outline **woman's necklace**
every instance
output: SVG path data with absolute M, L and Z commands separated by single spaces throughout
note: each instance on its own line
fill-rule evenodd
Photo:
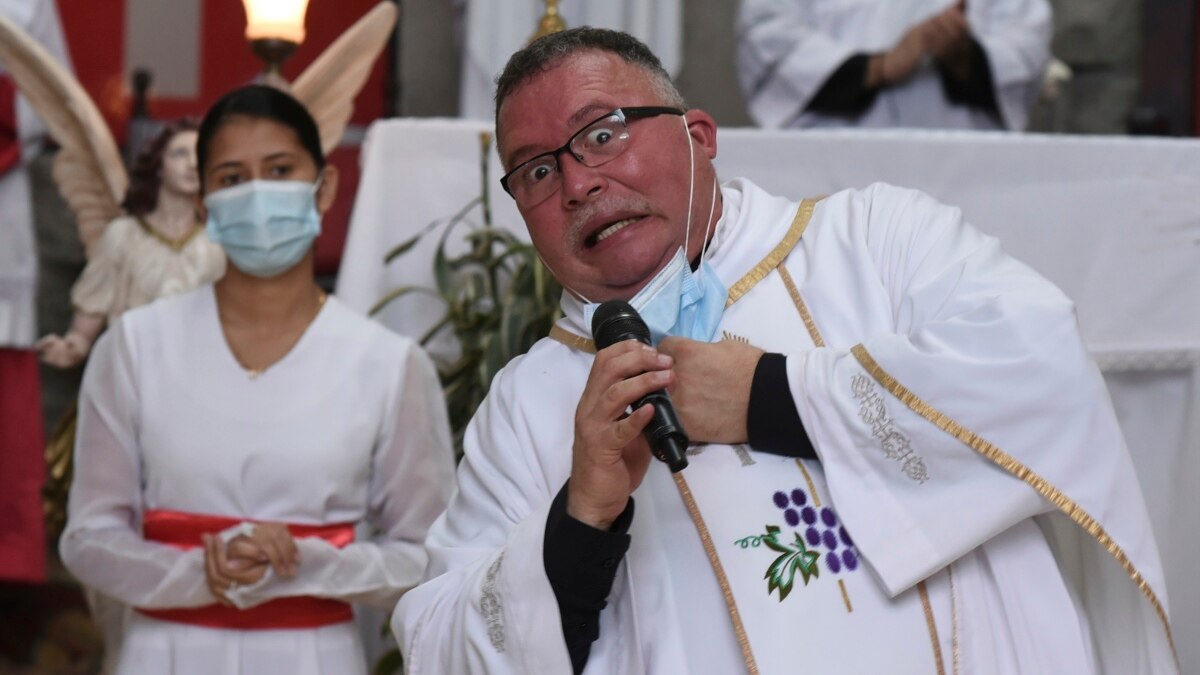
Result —
M 247 367 L 239 363 L 248 376 L 250 380 L 255 380 L 263 374 L 274 365 L 274 363 L 258 368 L 253 368 Z M 317 312 L 310 321 L 309 326 L 320 312 L 327 298 L 326 292 L 320 289 L 317 304 Z M 294 344 L 292 348 L 296 346 Z

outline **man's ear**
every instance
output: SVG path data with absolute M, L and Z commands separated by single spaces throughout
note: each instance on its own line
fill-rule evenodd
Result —
M 319 214 L 324 215 L 332 206 L 336 197 L 339 179 L 339 172 L 335 166 L 328 164 L 321 170 L 321 183 L 315 195 L 316 207 Z
M 707 156 L 710 160 L 715 158 L 717 154 L 717 126 L 715 120 L 705 111 L 698 109 L 690 109 L 685 114 L 689 132 L 694 142 L 704 148 Z

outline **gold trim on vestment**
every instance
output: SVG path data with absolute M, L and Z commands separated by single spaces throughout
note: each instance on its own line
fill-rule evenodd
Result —
M 853 608 L 846 587 L 844 583 L 844 579 L 839 578 L 838 583 L 844 603 L 848 613 L 853 613 Z
M 558 324 L 554 324 L 551 328 L 548 336 L 553 339 L 571 348 L 593 354 L 596 352 L 595 346 L 595 342 L 591 339 L 580 336 L 559 326 Z
M 802 473 L 810 492 L 813 496 L 814 508 L 821 508 L 821 501 L 816 489 L 815 484 L 809 473 L 799 458 L 794 461 Z
M 136 222 L 141 226 L 143 230 L 161 243 L 177 253 L 183 250 L 190 241 L 204 229 L 198 223 L 193 225 L 190 231 L 183 236 L 177 239 L 170 238 L 155 229 L 141 216 L 135 216 Z
M 950 590 L 951 613 L 952 635 L 952 671 L 953 675 L 959 675 L 960 671 L 960 658 L 959 625 L 957 614 L 957 593 L 952 570 L 954 565 L 952 564 L 946 566 L 946 572 Z
M 761 261 L 730 288 L 726 304 L 727 308 L 731 306 L 777 267 L 796 245 L 804 232 L 813 213 L 815 206 L 823 197 L 804 199 L 800 204 L 789 230 L 781 242 Z
M 741 619 L 731 588 L 707 527 L 688 485 L 685 478 L 679 473 L 674 473 L 673 477 L 691 518 L 696 527 L 713 570 L 717 577 L 728 612 L 733 623 L 736 638 L 740 647 L 749 675 L 758 675 L 759 671 L 752 653 L 747 633 Z
M 918 590 L 924 613 L 926 622 L 933 648 L 936 667 L 936 671 L 938 675 L 945 675 L 944 664 L 935 619 L 930 602 L 925 582 L 921 581 L 917 585 Z
M 785 266 L 780 265 L 777 269 L 805 325 L 816 347 L 826 346 L 820 333 L 793 279 Z
M 1154 591 L 1123 550 L 1094 518 L 1060 490 L 1034 471 L 985 439 L 967 429 L 928 404 L 898 382 L 877 363 L 862 344 L 858 344 L 850 350 L 865 370 L 881 385 L 912 410 L 973 449 L 1006 471 L 1023 481 L 1072 520 L 1099 543 L 1122 567 L 1154 608 L 1164 628 L 1173 653 L 1175 648 L 1168 617 Z
M 728 293 L 726 308 L 731 306 L 779 265 L 786 256 L 793 249 L 805 230 L 812 215 L 814 207 L 824 197 L 804 199 L 800 204 L 789 230 L 781 241 L 767 256 L 735 283 Z M 571 348 L 590 353 L 596 353 L 594 340 L 576 334 L 555 324 L 551 328 L 548 337 L 562 343 Z M 801 316 L 808 316 L 805 309 Z

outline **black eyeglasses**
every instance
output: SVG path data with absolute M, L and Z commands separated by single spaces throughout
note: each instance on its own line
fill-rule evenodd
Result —
M 499 180 L 505 191 L 524 207 L 535 206 L 551 196 L 561 186 L 560 154 L 568 152 L 580 163 L 589 167 L 597 167 L 617 157 L 627 149 L 629 140 L 628 121 L 636 119 L 653 117 L 666 114 L 682 115 L 686 112 L 674 107 L 620 107 L 583 127 L 558 149 L 541 154 L 519 165 Z

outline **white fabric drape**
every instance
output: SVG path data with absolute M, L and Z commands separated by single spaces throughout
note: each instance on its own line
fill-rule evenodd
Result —
M 516 0 L 505 2 L 470 0 L 466 5 L 466 24 L 459 111 L 461 117 L 491 121 L 494 115 L 495 80 L 512 54 L 525 45 L 534 33 L 545 6 L 541 0 Z M 591 26 L 626 31 L 645 42 L 660 59 L 668 73 L 676 75 L 680 66 L 682 43 L 681 0 L 606 0 L 599 2 L 584 0 L 563 0 L 559 5 L 559 13 L 569 27 Z

